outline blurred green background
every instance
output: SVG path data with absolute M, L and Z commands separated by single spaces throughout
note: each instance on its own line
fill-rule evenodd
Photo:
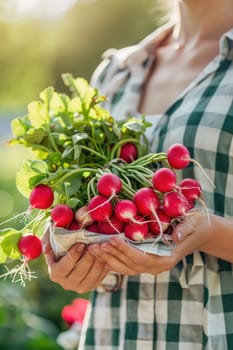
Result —
M 76 77 L 80 76 L 89 80 L 94 69 L 100 62 L 102 53 L 107 49 L 112 47 L 119 48 L 136 43 L 165 21 L 164 13 L 157 0 L 0 0 L 0 36 L 1 40 L 0 51 L 0 157 L 1 161 L 0 182 L 0 223 L 27 209 L 28 202 L 17 190 L 15 183 L 15 174 L 24 158 L 30 156 L 26 151 L 18 146 L 8 147 L 5 142 L 11 137 L 10 121 L 26 112 L 28 103 L 38 98 L 40 91 L 49 86 L 53 86 L 60 92 L 66 91 L 60 75 L 65 72 L 70 72 Z M 32 269 L 36 271 L 38 278 L 29 283 L 24 288 L 10 281 L 0 280 L 0 350 L 61 349 L 56 342 L 56 338 L 59 332 L 68 329 L 61 319 L 61 308 L 78 295 L 63 290 L 49 280 L 46 267 L 43 258 L 32 263 Z M 10 226 L 18 224 L 13 222 Z

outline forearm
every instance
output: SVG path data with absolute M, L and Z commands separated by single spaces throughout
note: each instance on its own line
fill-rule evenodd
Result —
M 180 224 L 176 226 L 173 232 L 173 237 L 176 244 L 175 255 L 178 261 L 179 260 L 192 253 L 195 251 L 200 251 L 205 253 L 225 260 L 233 263 L 233 218 L 227 218 L 214 215 L 210 215 L 209 218 L 205 215 L 200 215 L 200 213 L 193 213 L 193 215 L 187 216 Z
M 208 241 L 201 245 L 199 249 L 203 252 L 231 262 L 233 263 L 233 218 L 226 218 L 212 215 L 210 218 L 210 224 L 206 228 L 206 232 L 202 233 L 208 235 Z

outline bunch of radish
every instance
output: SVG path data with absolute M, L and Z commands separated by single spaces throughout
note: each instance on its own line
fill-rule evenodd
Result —
M 17 248 L 23 259 L 23 264 L 8 272 L 2 276 L 12 275 L 14 281 L 16 274 L 23 285 L 25 279 L 31 279 L 32 275 L 28 264 L 30 260 L 38 258 L 42 253 L 41 240 L 35 228 L 45 222 L 50 223 L 54 228 L 58 227 L 71 231 L 77 231 L 82 229 L 99 234 L 123 234 L 126 239 L 138 242 L 142 242 L 148 238 L 154 242 L 161 240 L 168 244 L 167 236 L 171 235 L 173 225 L 184 216 L 190 214 L 197 200 L 205 205 L 201 198 L 202 194 L 201 184 L 196 180 L 191 178 L 185 178 L 180 181 L 177 180 L 177 171 L 186 167 L 192 162 L 201 166 L 191 158 L 188 149 L 180 144 L 172 144 L 166 153 L 156 154 L 149 154 L 138 158 L 136 146 L 132 143 L 125 143 L 119 151 L 119 158 L 110 162 L 107 167 L 92 172 L 87 188 L 87 201 L 85 205 L 71 206 L 56 191 L 56 182 L 37 184 L 30 192 L 28 213 L 37 211 L 30 224 L 26 225 L 18 235 Z M 157 162 L 159 166 L 153 169 L 152 164 Z
M 89 225 L 95 225 L 96 232 L 107 234 L 124 233 L 127 238 L 134 241 L 142 241 L 148 237 L 162 237 L 163 233 L 168 232 L 173 222 L 188 213 L 194 206 L 196 200 L 200 198 L 201 194 L 201 186 L 195 179 L 186 178 L 177 184 L 174 170 L 167 168 L 160 168 L 154 172 L 151 181 L 151 187 L 143 187 L 137 190 L 131 199 L 120 199 L 121 179 L 117 175 L 106 173 L 98 181 L 98 194 L 91 199 L 86 209 L 86 215 L 84 218 L 88 217 L 88 225 L 76 214 L 76 219 L 80 226 L 89 229 Z M 111 191 L 106 195 L 106 189 L 111 182 L 112 185 L 114 181 L 117 187 L 111 186 Z M 172 181 L 166 180 L 166 177 L 173 177 Z
M 146 129 L 151 126 L 144 115 L 139 118 L 133 116 L 123 120 L 115 119 L 102 103 L 107 98 L 102 95 L 83 78 L 75 78 L 68 73 L 61 76 L 71 94 L 58 93 L 52 86 L 40 92 L 39 100 L 30 102 L 27 114 L 14 119 L 11 124 L 13 136 L 7 144 L 11 145 L 20 144 L 32 151 L 32 158 L 24 162 L 17 173 L 17 190 L 30 201 L 26 211 L 0 223 L 0 263 L 18 259 L 24 260 L 22 265 L 8 272 L 0 277 L 13 274 L 13 280 L 18 274 L 20 281 L 31 277 L 29 262 L 41 256 L 41 238 L 49 224 L 52 234 L 58 228 L 77 232 L 82 229 L 99 234 L 123 234 L 128 239 L 140 242 L 149 238 L 155 241 L 162 239 L 166 242 L 166 237 L 172 231 L 173 223 L 186 215 L 190 215 L 197 200 L 205 205 L 200 184 L 195 179 L 187 178 L 177 181 L 178 171 L 188 166 L 192 162 L 203 170 L 196 160 L 192 159 L 188 149 L 181 144 L 174 144 L 165 152 L 149 153 L 149 143 L 146 136 Z M 20 218 L 19 229 L 5 227 L 7 222 Z
M 48 185 L 39 185 L 33 189 L 30 198 L 30 205 L 35 208 L 44 209 L 49 209 L 52 224 L 56 227 L 62 227 L 68 230 L 74 230 L 85 229 L 88 231 L 105 234 L 113 234 L 124 233 L 125 237 L 134 241 L 142 241 L 147 238 L 163 238 L 163 234 L 171 232 L 172 224 L 192 210 L 196 201 L 200 199 L 202 193 L 200 184 L 197 180 L 190 178 L 185 178 L 181 181 L 177 183 L 177 178 L 176 171 L 189 165 L 191 159 L 188 149 L 180 144 L 174 144 L 168 149 L 166 165 L 150 172 L 150 176 L 146 180 L 147 185 L 127 192 L 124 185 L 125 179 L 121 174 L 118 167 L 118 174 L 108 171 L 101 171 L 96 182 L 96 194 L 91 197 L 86 205 L 74 209 L 63 203 L 59 203 L 52 205 L 54 197 L 52 190 Z M 134 150 L 134 156 L 131 160 L 127 158 L 127 163 L 131 163 L 133 166 L 136 155 Z M 121 168 L 123 171 L 127 165 Z

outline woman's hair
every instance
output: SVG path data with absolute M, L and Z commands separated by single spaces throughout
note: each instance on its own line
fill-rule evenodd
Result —
M 153 9 L 153 14 L 155 15 L 156 19 L 158 22 L 158 24 L 163 24 L 169 21 L 175 21 L 175 20 L 177 16 L 177 1 L 175 0 L 156 0 L 155 5 Z

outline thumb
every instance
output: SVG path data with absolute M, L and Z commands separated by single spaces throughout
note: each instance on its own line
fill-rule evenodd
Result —
M 194 227 L 190 222 L 184 222 L 179 224 L 174 228 L 174 229 L 172 233 L 173 239 L 176 244 L 184 240 L 185 238 L 195 232 Z

